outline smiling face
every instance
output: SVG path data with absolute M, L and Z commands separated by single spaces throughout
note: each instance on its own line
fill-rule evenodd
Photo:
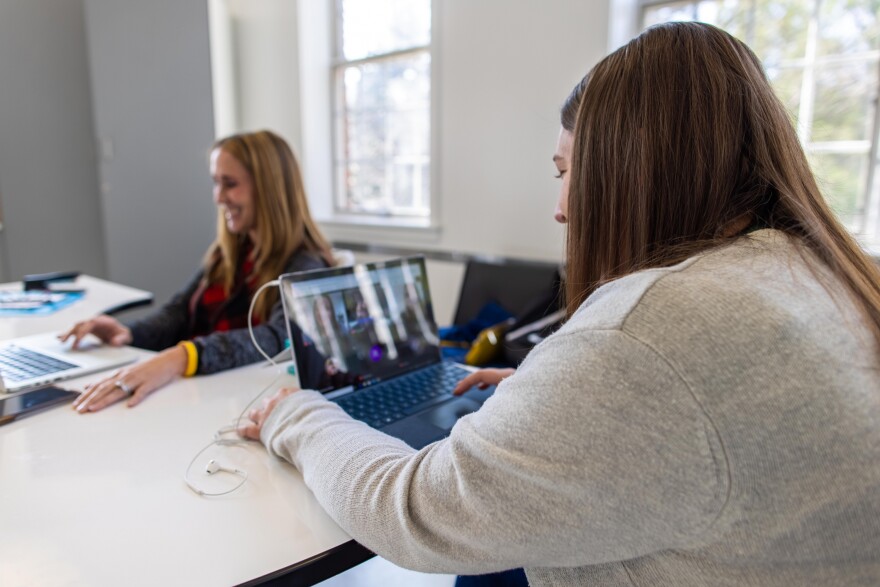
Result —
M 573 134 L 563 128 L 561 128 L 553 160 L 558 172 L 557 178 L 562 180 L 560 194 L 555 215 L 556 221 L 563 224 L 567 223 L 569 183 L 572 145 L 573 141 Z
M 256 242 L 256 209 L 253 177 L 241 162 L 220 147 L 211 152 L 210 167 L 213 184 L 213 198 L 216 205 L 220 208 L 224 215 L 227 229 L 233 234 L 249 234 L 252 240 Z

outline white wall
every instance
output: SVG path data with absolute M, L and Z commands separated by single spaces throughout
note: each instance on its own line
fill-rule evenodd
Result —
M 518 257 L 558 260 L 562 257 L 562 230 L 553 219 L 559 188 L 552 162 L 559 126 L 559 107 L 572 88 L 605 52 L 607 41 L 607 14 L 604 2 L 576 0 L 547 0 L 535 2 L 447 0 L 442 2 L 438 61 L 440 90 L 440 173 L 441 223 L 440 248 Z
M 0 4 L 0 190 L 4 227 L 0 235 L 0 281 L 19 280 L 24 274 L 63 270 L 77 270 L 104 277 L 106 270 L 103 230 L 97 176 L 87 53 L 82 0 L 3 0 Z
M 558 112 L 565 97 L 590 67 L 606 53 L 609 45 L 609 0 L 549 0 L 527 2 L 504 0 L 435 0 L 435 46 L 433 57 L 439 148 L 433 158 L 437 180 L 439 211 L 437 230 L 353 226 L 331 222 L 332 171 L 329 115 L 331 24 L 328 8 L 332 0 L 299 0 L 296 18 L 281 13 L 263 37 L 255 23 L 268 20 L 266 4 L 222 0 L 239 21 L 248 23 L 235 38 L 234 62 L 241 91 L 237 96 L 241 123 L 246 129 L 246 117 L 258 117 L 260 125 L 284 127 L 292 143 L 299 146 L 312 207 L 331 239 L 558 261 L 562 257 L 563 229 L 552 220 L 559 188 L 552 160 L 559 125 Z M 277 21 L 298 21 L 298 59 L 268 67 L 273 52 L 290 57 L 297 48 L 290 47 L 290 36 L 274 44 L 267 39 L 278 38 Z M 252 89 L 282 88 L 283 104 L 271 104 Z
M 100 173 L 110 279 L 153 291 L 159 303 L 178 290 L 199 266 L 201 257 L 214 237 L 216 219 L 208 168 L 208 150 L 214 138 L 207 6 L 205 0 L 154 0 L 147 2 L 108 0 L 85 0 L 96 131 L 101 149 Z
M 214 81 L 215 127 L 219 137 L 241 131 L 251 131 L 270 128 L 286 139 L 297 152 L 300 148 L 301 126 L 299 107 L 299 84 L 297 20 L 296 2 L 291 0 L 209 0 L 208 4 L 211 22 L 211 44 Z

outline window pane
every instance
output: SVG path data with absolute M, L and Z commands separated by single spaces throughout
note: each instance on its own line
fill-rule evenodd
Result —
M 802 59 L 806 53 L 808 27 L 812 13 L 813 0 L 774 0 L 768 1 L 754 0 L 754 28 L 752 38 L 743 38 L 766 66 Z
M 819 55 L 829 55 L 866 52 L 880 48 L 880 8 L 876 0 L 822 0 L 819 31 Z
M 371 161 L 351 161 L 341 166 L 340 170 L 348 197 L 341 207 L 343 212 L 387 215 L 428 217 L 430 211 L 429 164 L 427 157 L 397 157 L 389 160 Z
M 865 189 L 868 158 L 863 154 L 813 153 L 809 158 L 820 187 L 834 210 L 842 221 L 849 226 L 854 226 L 859 222 L 862 212 L 864 187 Z
M 429 45 L 431 37 L 431 0 L 341 0 L 342 38 L 342 57 L 347 60 L 357 59 L 389 52 Z
M 868 62 L 855 62 L 826 64 L 816 68 L 815 110 L 811 140 L 815 142 L 824 141 L 866 141 L 870 139 L 873 125 L 873 100 L 876 90 L 877 60 Z
M 701 20 L 724 29 L 731 34 L 749 44 L 753 36 L 753 28 L 755 6 L 753 2 L 732 0 L 726 0 L 722 2 L 712 2 L 712 7 L 701 10 Z
M 696 3 L 690 2 L 678 2 L 655 6 L 647 7 L 644 12 L 643 25 L 646 28 L 655 24 L 673 21 L 691 21 L 696 19 L 697 15 L 697 10 Z
M 803 77 L 803 67 L 767 67 L 766 72 L 776 94 L 788 111 L 792 124 L 796 126 L 801 97 Z
M 645 8 L 643 27 L 665 22 L 697 20 L 718 26 L 747 43 L 765 64 L 774 64 L 803 57 L 806 45 L 807 26 L 812 13 L 812 1 L 799 0 L 704 0 L 700 2 L 675 2 Z
M 338 167 L 343 184 L 338 204 L 341 209 L 350 212 L 387 213 L 425 216 L 429 215 L 430 97 L 430 54 L 424 53 L 349 66 L 341 70 L 343 109 L 337 116 L 337 127 L 341 132 Z

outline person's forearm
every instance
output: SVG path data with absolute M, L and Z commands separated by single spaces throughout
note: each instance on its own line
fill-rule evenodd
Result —
M 264 359 L 263 355 L 256 348 L 247 328 L 243 328 L 225 332 L 218 332 L 202 337 L 197 338 L 195 342 L 199 348 L 198 374 L 209 374 L 257 362 Z M 254 338 L 264 352 L 271 357 L 277 355 L 284 347 L 284 341 L 287 336 L 286 328 L 278 324 L 266 324 L 254 327 Z
M 175 308 L 166 307 L 142 319 L 126 324 L 131 333 L 131 345 L 143 349 L 158 351 L 168 348 L 185 338 L 185 331 L 186 315 Z
M 183 289 L 178 292 L 162 307 L 143 318 L 125 324 L 130 328 L 132 335 L 132 346 L 158 351 L 171 347 L 183 339 L 188 338 L 187 331 L 189 319 L 188 304 L 201 279 L 201 272 L 198 272 Z
M 508 547 L 496 548 L 500 541 L 511 540 L 499 526 L 498 536 L 485 540 L 493 531 L 464 504 L 455 480 L 440 480 L 456 467 L 445 465 L 449 456 L 448 443 L 417 451 L 400 440 L 384 434 L 350 418 L 335 404 L 327 401 L 318 392 L 302 391 L 293 394 L 277 406 L 263 428 L 263 441 L 272 453 L 293 463 L 301 472 L 306 483 L 332 518 L 357 541 L 396 564 L 425 572 L 482 574 L 521 566 L 521 560 L 507 558 Z M 447 512 L 442 516 L 426 515 L 423 505 L 428 501 Z M 480 509 L 479 500 L 494 500 L 490 492 L 469 505 Z M 418 485 L 418 497 L 410 490 Z M 443 470 L 439 478 L 432 474 Z
M 181 346 L 175 346 L 164 350 L 160 355 L 167 357 L 167 362 L 169 369 L 169 373 L 173 374 L 174 377 L 182 377 L 186 372 L 188 357 L 186 350 Z

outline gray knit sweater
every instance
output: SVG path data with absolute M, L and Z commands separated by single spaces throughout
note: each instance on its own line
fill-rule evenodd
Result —
M 598 289 L 560 331 L 540 344 L 479 411 L 460 420 L 448 438 L 417 451 L 354 420 L 313 391 L 296 392 L 277 407 L 263 428 L 262 439 L 271 452 L 293 462 L 328 513 L 360 543 L 401 566 L 425 571 L 474 574 L 524 566 L 532 585 L 638 585 L 705 586 L 880 585 L 880 351 L 845 295 L 823 268 L 776 231 L 764 230 L 670 268 L 642 271 Z

